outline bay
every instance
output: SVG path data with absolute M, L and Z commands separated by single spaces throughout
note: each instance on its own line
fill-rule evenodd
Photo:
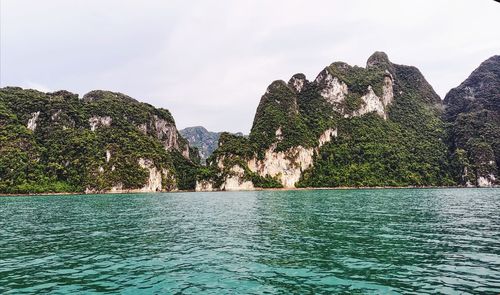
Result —
M 103 195 L 0 197 L 0 294 L 70 293 L 173 294 L 394 294 L 500 294 L 500 189 L 367 189 L 363 190 L 317 190 Z

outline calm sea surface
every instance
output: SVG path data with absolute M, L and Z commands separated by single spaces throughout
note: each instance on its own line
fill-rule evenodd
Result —
M 0 197 L 0 293 L 11 294 L 49 293 L 54 294 L 93 293 L 150 294 L 300 294 L 362 293 L 389 294 L 395 293 L 500 294 L 500 189 L 395 189 L 382 190 L 263 191 L 259 192 L 60 196 Z

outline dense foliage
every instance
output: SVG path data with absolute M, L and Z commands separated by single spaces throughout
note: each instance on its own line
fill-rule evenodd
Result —
M 255 187 L 266 188 L 281 188 L 282 186 L 280 182 L 275 178 L 268 176 L 261 176 L 250 170 L 247 164 L 247 160 L 255 155 L 256 144 L 251 143 L 251 139 L 226 132 L 220 134 L 219 143 L 219 148 L 215 150 L 213 154 L 207 159 L 207 167 L 200 169 L 198 177 L 199 180 L 208 180 L 212 182 L 215 187 L 220 187 L 224 181 L 225 177 L 231 174 L 231 169 L 235 166 L 241 167 L 244 171 L 244 175 L 242 180 L 246 180 L 251 181 Z M 223 168 L 221 169 L 221 163 Z
M 450 185 L 454 183 L 450 174 L 447 148 L 443 141 L 445 137 L 445 127 L 440 118 L 439 98 L 416 68 L 391 64 L 381 53 L 377 53 L 368 60 L 368 68 L 350 67 L 341 63 L 334 63 L 328 69 L 349 87 L 350 96 L 359 97 L 365 93 L 369 84 L 379 97 L 382 93 L 382 82 L 385 75 L 394 76 L 394 98 L 388 109 L 387 121 L 373 112 L 360 117 L 346 118 L 337 121 L 338 136 L 335 140 L 321 148 L 315 160 L 313 168 L 305 172 L 298 186 L 407 186 Z M 360 107 L 359 103 L 355 107 L 348 112 Z M 348 94 L 346 100 L 348 104 L 350 98 Z
M 292 147 L 317 148 L 320 135 L 329 128 L 337 128 L 338 137 L 315 151 L 313 167 L 305 171 L 297 186 L 311 187 L 362 186 L 420 186 L 453 185 L 457 181 L 451 169 L 458 163 L 450 160 L 452 156 L 445 143 L 447 137 L 446 126 L 441 118 L 442 112 L 441 100 L 416 67 L 392 64 L 384 53 L 376 52 L 368 61 L 366 68 L 353 67 L 341 62 L 333 63 L 322 72 L 314 82 L 308 82 L 302 74 L 295 75 L 288 84 L 282 81 L 276 81 L 271 84 L 262 98 L 258 107 L 248 142 L 231 141 L 227 143 L 221 142 L 219 149 L 214 152 L 214 159 L 223 159 L 237 155 L 243 163 L 256 155 L 259 159 L 267 149 L 271 148 L 277 151 L 286 151 Z M 369 113 L 362 116 L 351 116 L 365 104 L 362 98 L 371 86 L 377 96 L 382 97 L 385 77 L 390 77 L 393 82 L 394 97 L 391 103 L 386 109 L 387 120 L 375 113 Z M 340 103 L 329 102 L 321 94 L 328 82 L 324 78 L 327 73 L 347 85 L 348 93 Z M 213 173 L 224 174 L 212 166 Z
M 185 150 L 188 146 L 186 141 L 176 134 L 166 134 L 155 127 L 155 123 L 168 123 L 176 133 L 175 123 L 169 112 L 137 101 L 123 94 L 103 91 L 94 91 L 79 99 L 77 95 L 63 91 L 48 94 L 32 90 L 25 90 L 18 88 L 2 88 L 0 94 L 0 192 L 7 193 L 76 192 L 81 192 L 87 189 L 94 191 L 105 191 L 119 184 L 124 190 L 144 187 L 150 172 L 138 164 L 139 159 L 147 159 L 153 162 L 159 171 L 169 171 L 170 176 L 165 176 L 162 183 L 164 190 L 171 190 L 178 186 L 184 188 L 194 188 L 194 182 L 186 180 L 185 175 L 197 170 L 193 161 L 183 158 L 172 161 L 172 152 L 166 149 L 167 137 L 174 138 L 175 147 L 171 150 Z M 105 118 L 110 117 L 109 126 L 96 125 L 93 131 L 90 127 L 91 118 Z M 26 127 L 31 120 L 35 125 L 31 130 Z M 141 131 L 140 125 L 146 126 Z M 180 165 L 184 169 L 176 169 Z
M 305 172 L 298 186 L 325 187 L 347 186 L 351 187 L 368 186 L 398 186 L 449 185 L 453 183 L 447 173 L 443 173 L 447 169 L 446 154 L 446 148 L 441 141 L 429 139 L 423 139 L 417 131 L 405 129 L 395 122 L 384 120 L 375 114 L 368 114 L 362 117 L 341 120 L 338 125 L 339 135 L 334 141 L 322 147 L 315 160 L 313 168 Z
M 262 98 L 257 110 L 249 138 L 258 154 L 261 158 L 264 150 L 270 147 L 273 143 L 277 144 L 276 151 L 284 151 L 291 147 L 299 145 L 308 141 L 309 133 L 306 125 L 298 109 L 296 94 L 284 81 L 274 81 L 268 88 L 267 92 Z
M 280 176 L 260 175 L 249 167 L 266 157 L 266 153 L 291 152 L 285 160 L 297 165 L 290 149 L 296 147 L 308 148 L 314 155 L 312 167 L 304 170 L 297 187 L 374 186 L 407 186 L 494 185 L 499 183 L 500 141 L 500 56 L 495 56 L 486 61 L 462 84 L 448 93 L 443 103 L 416 67 L 392 64 L 384 53 L 377 52 L 368 60 L 366 69 L 337 62 L 325 68 L 315 81 L 308 81 L 303 74 L 295 74 L 289 82 L 275 81 L 268 87 L 258 106 L 249 137 L 226 133 L 211 133 L 198 127 L 187 130 L 183 135 L 205 151 L 201 155 L 208 165 L 199 167 L 200 155 L 177 131 L 173 118 L 168 110 L 155 108 L 120 93 L 93 90 L 81 99 L 75 94 L 65 91 L 48 93 L 11 87 L 0 89 L 0 193 L 13 193 L 105 191 L 117 186 L 125 190 L 142 188 L 151 176 L 149 169 L 154 168 L 162 174 L 162 190 L 193 189 L 198 180 L 208 180 L 218 189 L 229 176 L 242 173 L 241 181 L 251 181 L 255 187 L 270 188 L 282 187 Z M 366 94 L 371 90 L 379 97 L 383 96 L 388 77 L 394 93 L 389 104 L 383 106 L 383 117 L 380 112 L 362 113 L 357 111 L 366 106 Z M 338 90 L 333 87 L 347 87 L 347 92 L 330 100 L 328 95 Z M 329 129 L 332 139 L 320 147 L 319 139 Z M 340 82 L 333 86 L 333 76 Z
M 444 117 L 448 124 L 449 136 L 448 141 L 451 153 L 454 155 L 455 177 L 460 184 L 477 185 L 480 177 L 492 184 L 499 184 L 500 150 L 500 56 L 494 56 L 484 62 L 459 86 L 448 93 L 444 101 L 446 109 Z

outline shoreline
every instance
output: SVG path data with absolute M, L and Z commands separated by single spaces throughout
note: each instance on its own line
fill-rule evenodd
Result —
M 295 191 L 318 190 L 372 190 L 395 189 L 485 189 L 500 188 L 500 186 L 482 187 L 473 186 L 475 187 L 459 186 L 376 186 L 374 187 L 315 187 L 293 188 L 257 188 L 250 190 L 222 190 L 204 191 L 186 190 L 164 191 L 157 191 L 143 192 L 134 190 L 122 191 L 118 192 L 114 191 L 108 191 L 91 193 L 79 192 L 61 192 L 31 193 L 9 194 L 4 194 L 0 193 L 0 197 L 7 197 L 40 196 L 57 196 L 74 195 L 72 196 L 81 195 L 106 195 L 129 194 L 148 194 L 171 193 L 185 193 L 189 192 L 196 193 L 211 193 L 220 192 L 227 193 L 261 191 Z

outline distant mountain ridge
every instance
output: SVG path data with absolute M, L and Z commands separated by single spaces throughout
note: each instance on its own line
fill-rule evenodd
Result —
M 198 148 L 199 153 L 201 161 L 204 164 L 207 158 L 211 156 L 211 155 L 218 145 L 219 138 L 222 132 L 212 132 L 201 126 L 196 126 L 192 127 L 189 127 L 179 130 L 180 135 L 189 142 L 190 146 Z M 238 136 L 243 136 L 243 132 L 233 133 Z

